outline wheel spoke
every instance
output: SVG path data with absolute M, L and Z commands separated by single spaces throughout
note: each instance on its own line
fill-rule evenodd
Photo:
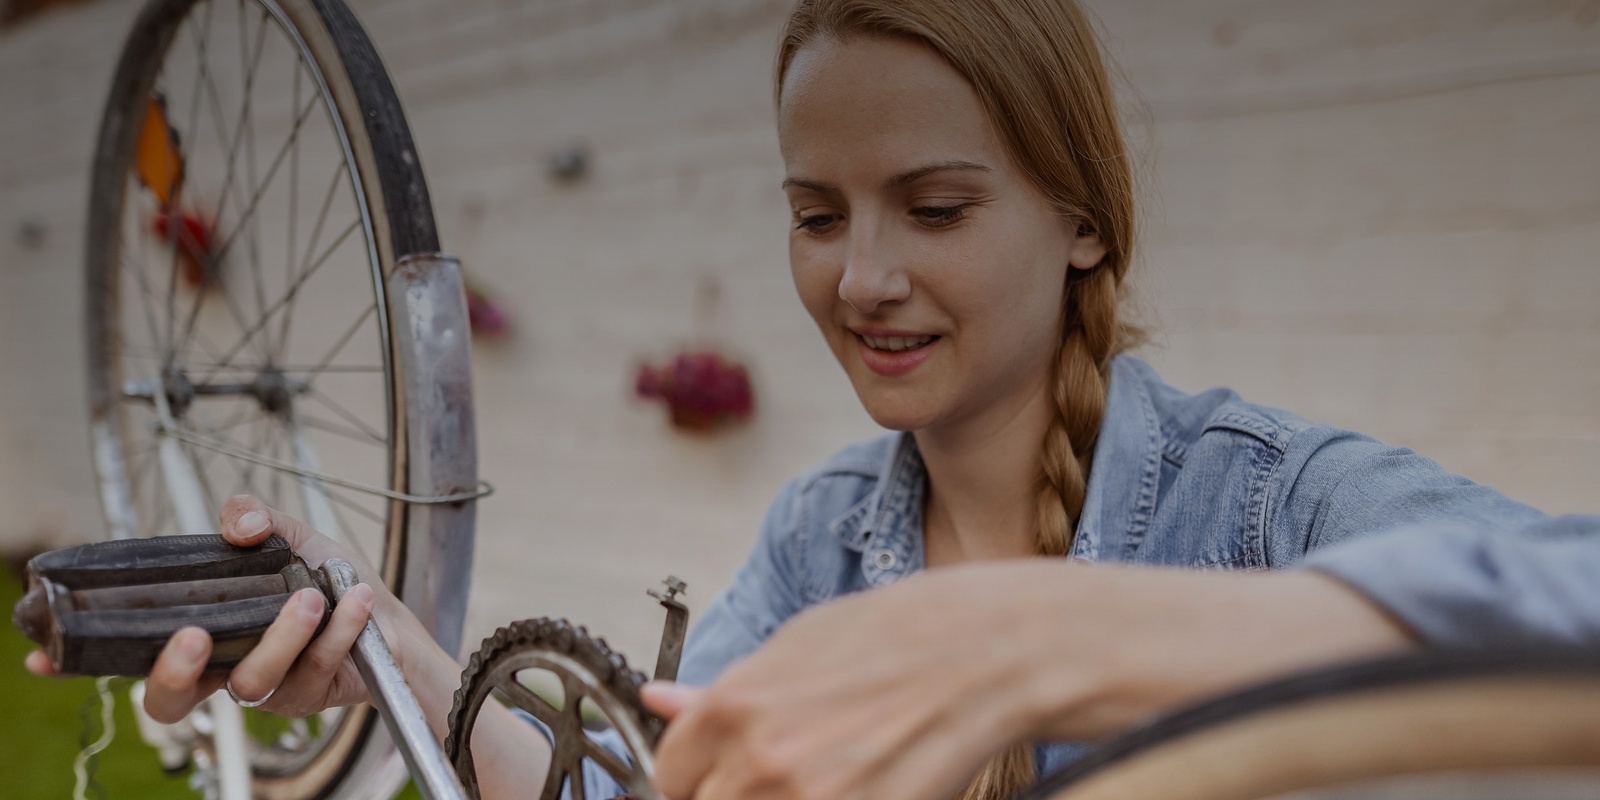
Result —
M 270 322 L 271 316 L 291 300 L 295 292 L 321 267 L 344 240 L 360 226 L 360 220 L 356 219 L 351 224 L 318 260 L 299 277 L 288 295 L 278 301 L 253 325 L 247 327 L 241 324 L 241 328 L 247 328 L 238 340 L 228 350 L 221 360 L 226 362 L 239 352 L 248 343 Z
M 360 429 L 354 428 L 307 414 L 303 410 L 296 413 L 296 420 L 298 424 L 340 436 L 353 441 L 372 444 L 382 447 L 387 446 L 387 440 Z
M 136 499 L 139 497 L 139 491 L 143 476 L 149 473 L 154 464 L 159 450 L 158 442 L 152 441 L 139 453 L 135 454 L 133 461 L 135 466 L 130 482 L 130 496 Z
M 142 531 L 143 535 L 148 536 L 160 535 L 164 528 L 171 502 L 166 483 L 165 471 L 158 469 L 153 470 L 157 478 L 152 484 L 152 496 L 151 501 L 155 508 L 153 519 L 149 529 Z
M 184 22 L 195 42 L 199 77 L 193 82 L 187 126 L 180 134 L 189 137 L 188 148 L 192 151 L 197 147 L 199 136 L 199 109 L 203 86 L 210 83 L 208 57 L 206 53 L 205 42 L 210 36 L 213 4 L 205 1 L 203 15 L 204 32 L 197 30 L 191 17 Z M 168 244 L 173 247 L 167 309 L 167 337 L 163 345 L 170 349 L 177 350 L 175 331 L 176 321 L 178 270 L 178 254 L 175 241 Z M 174 199 L 182 196 L 182 182 Z M 154 343 L 160 347 L 163 343 L 159 341 Z
M 253 108 L 253 94 L 256 77 L 264 48 L 268 22 L 266 9 L 258 7 L 259 13 L 253 57 L 249 60 L 245 80 L 243 107 L 241 111 L 241 124 L 245 132 L 247 157 L 246 164 L 246 179 L 253 195 L 263 184 L 257 180 L 257 155 Z M 249 258 L 254 285 L 256 303 L 258 315 L 264 315 L 266 291 L 262 269 L 260 247 L 261 241 L 259 217 L 252 212 L 250 220 Z M 247 52 L 251 50 L 247 45 L 248 16 L 241 0 L 239 14 L 240 54 L 242 66 Z M 270 360 L 271 353 L 270 344 L 265 353 Z
M 295 254 L 297 250 L 297 215 L 299 184 L 299 149 L 297 140 L 291 156 L 290 179 L 288 195 L 287 242 L 285 249 L 285 282 L 290 281 L 295 273 Z M 288 321 L 293 309 L 291 301 L 282 318 L 282 325 L 276 343 L 269 348 L 275 360 L 281 360 L 288 335 Z M 301 92 L 301 61 L 297 55 L 292 64 L 292 108 L 299 108 Z
M 312 386 L 306 391 L 309 397 L 316 400 L 355 427 L 362 433 L 373 441 L 387 444 L 387 437 L 372 428 L 352 412 Z
M 230 198 L 236 198 L 240 191 L 235 184 L 238 151 L 243 139 L 246 112 L 249 106 L 248 95 L 242 102 L 233 133 L 229 136 L 223 115 L 221 98 L 208 69 L 203 68 L 202 73 L 210 102 L 212 120 L 220 143 L 227 143 L 226 167 L 215 213 L 215 227 L 220 231 L 225 210 Z M 205 254 L 201 284 L 185 330 L 184 344 L 197 316 L 201 299 L 207 286 L 215 283 L 226 300 L 229 295 L 219 280 L 218 268 L 240 229 L 245 228 L 254 209 L 246 208 L 241 213 L 239 222 L 222 247 Z M 210 62 L 205 40 L 201 38 L 199 47 L 203 65 Z M 240 326 L 244 327 L 241 315 L 234 311 L 232 303 L 228 300 L 227 304 Z
M 301 373 L 330 374 L 383 374 L 384 368 L 380 365 L 346 364 L 311 365 L 307 364 L 277 365 L 273 368 L 286 375 Z M 218 372 L 241 372 L 254 375 L 264 369 L 264 364 L 238 364 L 184 357 L 179 359 L 181 363 L 192 369 L 214 370 Z M 165 351 L 124 344 L 119 354 L 131 358 L 162 361 L 167 355 Z M 196 344 L 205 345 L 204 349 L 210 351 L 216 350 L 206 341 L 201 341 L 197 331 Z M 186 351 L 174 354 L 181 357 L 195 351 Z M 209 356 L 215 358 L 215 353 L 207 352 Z
M 274 158 L 261 186 L 257 187 L 241 215 L 241 224 L 231 231 L 214 253 L 208 255 L 208 261 L 213 265 L 220 264 L 235 243 L 242 232 L 244 220 L 253 218 L 257 207 L 264 193 L 277 173 L 297 137 L 300 126 L 316 105 L 309 101 L 297 119 L 295 127 Z M 270 320 L 270 316 L 283 304 L 281 300 L 271 308 L 265 310 L 254 325 L 246 325 L 242 319 L 237 319 L 240 329 L 249 329 L 235 347 L 229 350 L 226 358 L 230 358 L 246 345 L 257 342 L 254 337 Z M 204 282 L 215 283 L 214 268 L 205 271 Z M 194 322 L 196 314 L 192 314 L 185 330 L 185 344 Z M 359 218 L 351 227 L 351 233 L 359 224 Z M 331 254 L 331 250 L 323 255 L 323 260 Z M 228 298 L 228 293 L 224 290 L 222 294 Z
M 340 509 L 347 509 L 376 525 L 381 526 L 385 524 L 384 518 L 370 509 L 364 507 L 339 492 L 344 491 L 339 487 L 332 487 L 324 485 L 325 492 L 332 502 L 332 507 L 336 516 L 345 531 L 353 531 L 357 529 L 350 525 L 348 519 Z M 366 552 L 359 539 L 352 536 L 347 543 L 355 548 L 359 556 L 366 558 Z
M 132 273 L 139 287 L 142 307 L 144 311 L 144 315 L 152 340 L 152 346 L 160 347 L 154 310 L 151 306 L 153 298 L 144 270 L 128 261 L 125 254 L 119 254 L 119 260 L 125 271 Z
M 372 316 L 377 309 L 376 302 L 364 310 L 362 314 L 346 329 L 320 361 L 307 372 L 306 380 L 309 384 L 325 371 L 343 348 L 366 322 L 368 317 Z
M 233 430 L 245 422 L 265 422 L 265 416 L 259 413 L 253 418 L 248 415 L 251 410 L 257 410 L 247 403 L 239 403 L 239 411 L 227 422 L 220 427 L 204 423 L 194 418 L 186 419 L 189 426 L 217 439 L 232 440 L 226 431 Z M 225 459 L 239 476 L 240 484 L 246 487 L 247 493 L 253 493 L 250 489 L 253 485 L 247 463 L 241 463 L 236 459 Z M 220 454 L 215 451 L 202 448 L 193 448 L 194 452 L 205 458 L 203 468 L 208 470 L 216 461 Z M 259 431 L 259 425 L 251 430 Z M 254 439 L 259 443 L 259 435 Z
M 270 441 L 268 452 L 269 457 L 280 461 L 284 455 L 284 426 L 279 418 L 272 418 L 268 423 L 268 434 Z M 279 470 L 269 469 L 269 486 L 274 503 L 282 503 L 286 499 L 282 489 L 282 474 Z
M 382 517 L 339 494 L 338 487 L 323 486 L 325 493 L 332 502 L 331 508 L 346 533 L 340 542 L 349 544 L 355 549 L 357 556 L 372 564 L 367 548 L 362 544 L 362 538 L 354 533 L 357 529 L 351 526 L 348 519 L 340 509 L 346 508 L 377 525 L 381 531 L 386 522 Z
M 341 178 L 349 167 L 342 162 L 339 170 L 334 173 L 325 193 L 303 255 L 300 262 L 302 274 L 305 266 L 311 262 L 312 254 L 316 251 L 330 208 Z M 304 280 L 296 280 L 288 289 L 285 296 L 288 307 L 282 320 L 281 329 L 281 339 L 287 343 L 297 292 Z

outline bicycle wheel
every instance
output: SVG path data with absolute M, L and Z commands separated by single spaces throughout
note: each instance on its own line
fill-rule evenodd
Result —
M 1109 741 L 1020 795 L 1017 800 L 1109 800 L 1150 797 L 1171 800 L 1377 800 L 1404 797 L 1513 797 L 1522 799 L 1594 796 L 1600 776 L 1600 657 L 1579 651 L 1440 650 L 1330 667 L 1275 680 L 1205 701 L 1153 721 Z M 1460 790 L 1493 785 L 1503 793 Z
M 341 539 L 447 639 L 458 637 L 464 602 L 439 610 L 427 585 L 445 582 L 464 588 L 466 563 L 459 557 L 434 562 L 410 540 L 417 510 L 395 495 L 408 492 L 408 455 L 471 445 L 471 441 L 421 441 L 406 423 L 407 349 L 398 341 L 385 282 L 401 255 L 438 250 L 427 190 L 398 101 L 371 43 L 341 0 L 152 0 L 138 17 L 118 65 L 95 154 L 87 237 L 87 336 L 92 436 L 103 507 L 113 538 L 211 530 L 219 505 L 232 493 L 251 493 Z M 250 712 L 252 790 L 263 798 L 389 797 L 403 776 L 376 716 L 364 706 L 295 722 Z

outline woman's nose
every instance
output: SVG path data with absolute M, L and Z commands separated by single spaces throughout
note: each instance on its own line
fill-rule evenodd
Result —
M 851 237 L 839 286 L 839 297 L 857 312 L 864 315 L 872 314 L 883 306 L 905 301 L 911 294 L 911 285 L 909 276 L 882 238 L 872 233 L 862 232 Z

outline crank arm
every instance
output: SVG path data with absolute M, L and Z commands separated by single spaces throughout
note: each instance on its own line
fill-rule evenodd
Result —
M 255 645 L 295 591 L 314 587 L 325 595 L 323 626 L 331 614 L 331 588 L 322 572 L 310 570 L 278 535 L 251 549 L 236 547 L 215 534 L 114 540 L 47 552 L 28 561 L 26 592 L 14 609 L 13 622 L 30 639 L 42 646 L 56 671 L 75 674 L 146 676 L 170 637 L 181 628 L 195 626 L 207 630 L 214 642 L 208 668 L 225 668 L 238 663 Z

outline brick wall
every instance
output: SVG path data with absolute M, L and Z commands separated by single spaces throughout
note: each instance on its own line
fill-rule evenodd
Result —
M 483 471 L 502 491 L 482 506 L 473 636 L 521 615 L 571 614 L 648 662 L 659 620 L 642 590 L 670 570 L 688 578 L 699 608 L 741 560 L 769 498 L 786 478 L 873 429 L 791 293 L 783 249 L 786 217 L 770 107 L 769 60 L 786 4 L 780 0 L 542 0 L 535 2 L 362 1 L 354 4 L 386 58 L 416 133 L 446 247 L 461 256 L 517 312 L 518 337 L 476 352 Z M 1147 355 L 1180 388 L 1230 384 L 1250 398 L 1418 448 L 1453 469 L 1553 511 L 1595 510 L 1594 475 L 1600 472 L 1600 100 L 1600 3 L 1479 0 L 1345 3 L 1141 0 L 1095 3 L 1129 84 L 1128 109 L 1146 170 L 1147 216 L 1137 304 L 1159 336 Z M 0 542 L 61 542 L 96 535 L 99 524 L 83 427 L 79 265 L 87 166 L 98 109 L 133 3 L 104 2 L 46 15 L 0 37 L 0 507 Z M 699 340 L 719 343 L 753 364 L 761 409 L 752 426 L 714 439 L 686 438 L 669 431 L 659 410 L 631 402 L 627 386 L 635 362 Z M 549 179 L 546 157 L 576 143 L 591 153 L 590 177 L 570 186 Z M 43 226 L 43 241 L 26 246 L 16 231 L 28 221 Z

